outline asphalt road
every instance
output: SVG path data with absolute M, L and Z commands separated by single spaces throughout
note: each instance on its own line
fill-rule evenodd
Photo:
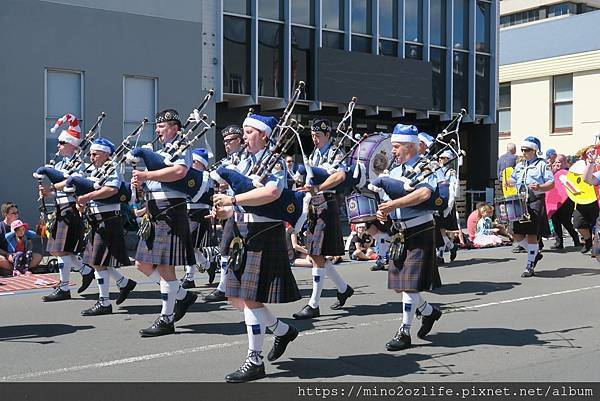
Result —
M 440 305 L 444 313 L 425 342 L 415 336 L 421 321 L 415 320 L 412 332 L 413 348 L 400 352 L 387 352 L 384 345 L 393 336 L 401 321 L 401 296 L 386 288 L 387 272 L 369 272 L 370 263 L 342 263 L 338 270 L 357 291 L 343 311 L 330 311 L 329 306 L 336 300 L 332 282 L 327 281 L 321 307 L 322 316 L 316 320 L 293 322 L 301 332 L 280 360 L 265 364 L 268 376 L 264 381 L 540 381 L 599 381 L 600 319 L 600 263 L 572 248 L 569 253 L 545 251 L 534 278 L 519 278 L 527 255 L 511 253 L 509 247 L 460 252 L 455 263 L 439 269 L 445 286 L 424 297 L 430 302 Z M 95 283 L 81 297 L 73 290 L 73 300 L 46 304 L 39 298 L 49 290 L 24 292 L 0 296 L 0 352 L 3 362 L 0 366 L 0 381 L 149 381 L 223 381 L 224 376 L 239 367 L 245 356 L 248 342 L 242 314 L 224 303 L 208 304 L 199 300 L 176 326 L 176 334 L 157 338 L 139 338 L 138 330 L 148 326 L 160 311 L 159 286 L 148 281 L 131 266 L 123 271 L 141 283 L 130 298 L 109 316 L 81 317 L 80 311 L 91 306 L 97 298 Z M 295 303 L 270 306 L 274 314 L 290 322 L 292 314 L 306 303 L 311 291 L 310 269 L 296 268 L 294 272 L 304 299 Z M 207 276 L 199 274 L 196 291 L 204 295 L 213 289 L 204 285 Z M 265 342 L 265 355 L 273 344 L 270 334 Z

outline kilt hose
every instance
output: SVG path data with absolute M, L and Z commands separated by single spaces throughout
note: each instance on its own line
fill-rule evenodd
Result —
M 246 257 L 242 272 L 239 278 L 234 271 L 227 275 L 226 296 L 264 303 L 287 303 L 299 300 L 301 296 L 290 266 L 286 245 L 284 224 L 280 222 L 264 222 L 262 223 L 247 223 L 240 227 L 240 233 L 245 237 L 246 251 Z
M 147 240 L 140 239 L 136 253 L 136 261 L 158 265 L 168 265 L 172 266 L 183 265 L 195 265 L 195 259 L 185 198 L 175 198 L 174 199 L 152 200 L 147 201 L 147 212 L 151 215 L 152 227 L 150 235 Z
M 536 235 L 539 237 L 540 233 L 545 233 L 545 225 L 547 225 L 547 221 L 545 205 L 545 195 L 539 195 L 533 199 L 530 198 L 527 204 L 527 210 L 530 216 L 529 222 L 523 222 L 515 221 L 513 224 L 513 230 L 514 234 L 525 235 Z
M 188 210 L 190 229 L 193 247 L 201 249 L 207 246 L 215 246 L 218 244 L 210 244 L 209 241 L 211 238 L 212 230 L 211 219 L 205 218 L 210 214 L 210 209 L 206 208 L 207 209 L 194 209 Z
M 68 204 L 56 205 L 56 223 L 47 243 L 46 252 L 62 252 L 77 253 L 81 252 L 84 248 L 83 238 L 84 230 L 83 220 L 78 210 L 77 210 L 74 202 Z
M 111 211 L 102 213 L 92 214 L 88 215 L 88 220 L 91 227 L 91 234 L 86 247 L 83 260 L 90 265 L 112 267 L 126 266 L 131 264 L 128 255 L 127 255 L 120 211 Z
M 441 279 L 439 274 L 435 252 L 434 229 L 434 222 L 428 222 L 423 224 L 404 230 L 405 241 L 403 250 L 399 259 L 393 261 L 390 265 L 388 271 L 388 288 L 403 291 L 414 291 L 418 292 L 427 290 L 431 290 L 441 286 Z M 399 231 L 393 226 L 391 231 L 395 234 Z
M 310 202 L 308 221 L 308 228 L 306 234 L 306 247 L 310 255 L 333 256 L 343 256 L 345 252 L 344 247 L 338 203 L 334 193 L 322 193 L 313 196 Z

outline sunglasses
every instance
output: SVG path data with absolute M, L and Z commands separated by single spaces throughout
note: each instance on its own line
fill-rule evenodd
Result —
M 533 149 L 525 148 L 522 148 L 521 151 L 522 152 L 526 153 L 525 152 L 533 151 Z
M 286 160 L 286 163 L 293 163 L 293 160 Z
M 58 144 L 60 145 L 64 145 L 68 143 L 69 142 L 63 141 L 59 141 Z
M 17 215 L 20 213 L 17 211 L 13 212 L 9 212 L 8 214 L 13 215 Z

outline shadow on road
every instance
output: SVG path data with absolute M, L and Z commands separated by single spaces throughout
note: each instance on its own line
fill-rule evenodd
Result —
M 442 295 L 462 294 L 471 293 L 477 295 L 486 295 L 493 292 L 509 290 L 517 286 L 522 284 L 518 282 L 500 282 L 478 281 L 463 281 L 459 283 L 444 284 L 443 286 L 432 291 L 437 294 Z
M 503 263 L 515 260 L 515 258 L 506 257 L 508 258 L 473 258 L 461 260 L 456 260 L 447 265 L 441 266 L 443 268 L 449 268 L 460 267 L 478 264 L 483 264 L 487 263 L 492 264 L 499 263 Z
M 529 345 L 549 345 L 550 342 L 537 338 L 544 333 L 534 329 L 529 329 L 519 330 L 503 328 L 470 328 L 457 333 L 437 333 L 428 335 L 426 340 L 430 341 L 432 346 L 436 346 L 452 348 L 463 347 L 469 347 L 479 345 L 510 346 L 518 347 Z
M 559 268 L 555 270 L 536 270 L 535 277 L 544 278 L 562 278 L 577 275 L 592 276 L 600 274 L 600 265 L 598 269 L 590 268 Z
M 0 341 L 29 342 L 29 343 L 48 344 L 56 342 L 52 340 L 45 340 L 35 341 L 35 339 L 50 338 L 74 333 L 78 331 L 86 330 L 95 328 L 95 326 L 76 326 L 65 324 L 30 324 L 26 325 L 6 326 L 0 330 Z

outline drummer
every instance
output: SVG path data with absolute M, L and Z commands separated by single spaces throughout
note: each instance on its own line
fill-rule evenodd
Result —
M 540 140 L 532 135 L 524 139 L 521 144 L 521 149 L 524 159 L 516 165 L 509 181 L 509 185 L 516 186 L 518 193 L 526 195 L 527 210 L 529 217 L 529 221 L 525 222 L 518 221 L 514 222 L 514 240 L 528 251 L 528 258 L 526 267 L 521 276 L 525 278 L 533 276 L 536 265 L 542 257 L 539 251 L 538 238 L 542 225 L 545 221 L 545 193 L 554 188 L 554 178 L 549 167 L 543 158 L 539 157 L 541 146 Z

